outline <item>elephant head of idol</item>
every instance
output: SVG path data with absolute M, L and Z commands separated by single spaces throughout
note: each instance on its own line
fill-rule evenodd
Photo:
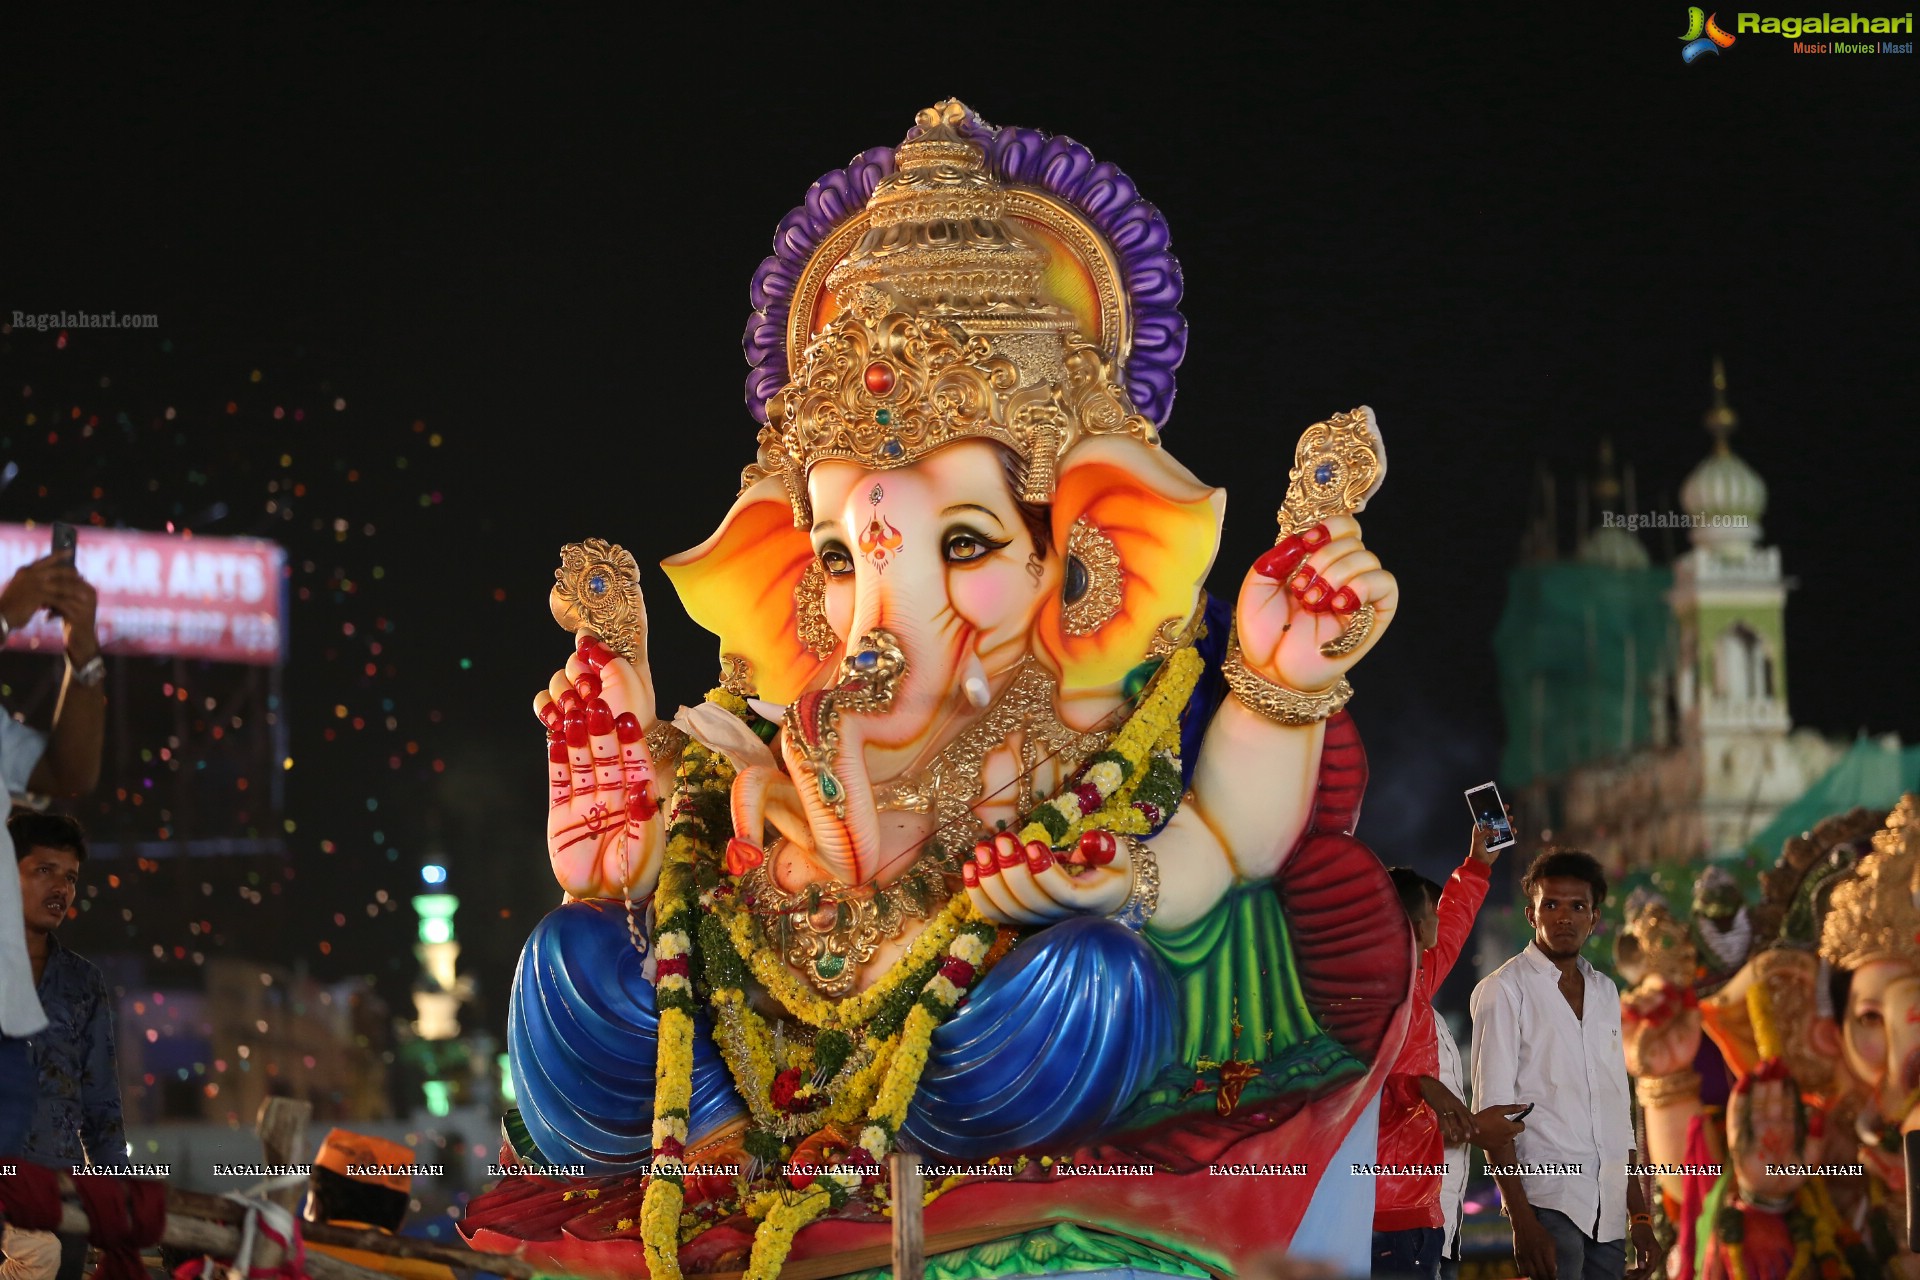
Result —
M 1139 399 L 1171 396 L 1127 375 L 1135 338 L 1151 342 L 1161 363 L 1178 363 L 1177 311 L 1151 312 L 1096 218 L 1040 181 L 1014 180 L 1035 167 L 956 101 L 925 111 L 901 147 L 855 159 L 803 259 L 782 242 L 756 281 L 757 331 L 774 331 L 786 357 L 783 383 L 749 399 L 767 421 L 737 499 L 708 540 L 663 564 L 691 616 L 714 633 L 735 690 L 784 709 L 779 770 L 744 770 L 735 787 L 736 830 L 745 836 L 770 827 L 824 879 L 885 884 L 931 839 L 957 848 L 1064 775 L 1125 700 L 1129 675 L 1191 623 L 1217 546 L 1225 498 L 1169 457 Z
M 1835 992 L 1841 1054 L 1847 1070 L 1863 1088 L 1879 1128 L 1887 1134 L 1920 1130 L 1920 796 L 1905 795 L 1872 839 L 1872 849 L 1833 891 L 1821 935 L 1821 956 L 1836 970 Z

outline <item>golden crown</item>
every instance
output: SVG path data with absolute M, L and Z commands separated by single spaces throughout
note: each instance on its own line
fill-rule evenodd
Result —
M 1905 794 L 1872 839 L 1873 851 L 1862 858 L 1852 875 L 1833 890 L 1830 907 L 1822 927 L 1821 954 L 1831 964 L 1851 970 L 1876 960 L 1899 960 L 1920 970 L 1920 795 Z
M 959 133 L 968 108 L 949 99 L 917 114 L 918 132 L 895 150 L 896 171 L 878 183 L 867 205 L 861 237 L 838 263 L 819 253 L 806 269 L 844 309 L 812 336 L 789 384 L 770 401 L 755 463 L 744 471 L 742 489 L 769 475 L 781 476 L 800 528 L 812 523 L 805 475 L 820 459 L 845 459 L 875 470 L 905 466 L 946 445 L 964 439 L 991 439 L 1013 450 L 1023 461 L 1022 498 L 1034 502 L 1050 501 L 1062 455 L 1086 435 L 1125 434 L 1157 445 L 1154 425 L 1136 412 L 1121 383 L 1117 345 L 1111 354 L 1078 332 L 1073 312 L 1047 295 L 1048 250 L 1023 232 L 1008 211 L 1013 193 L 990 172 L 983 148 Z M 1077 228 L 1094 272 L 1104 269 L 1104 250 L 1084 224 Z

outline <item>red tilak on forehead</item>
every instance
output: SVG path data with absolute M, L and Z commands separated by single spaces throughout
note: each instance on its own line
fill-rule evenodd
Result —
M 904 543 L 903 535 L 888 521 L 884 515 L 876 510 L 869 524 L 860 536 L 859 543 L 862 553 L 877 570 L 883 572 L 888 562 Z

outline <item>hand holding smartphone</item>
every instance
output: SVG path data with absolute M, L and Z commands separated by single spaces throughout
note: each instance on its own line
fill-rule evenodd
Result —
M 1470 789 L 1464 793 L 1475 824 L 1489 829 L 1485 848 L 1490 852 L 1502 850 L 1513 845 L 1516 840 L 1506 808 L 1495 783 L 1489 782 Z

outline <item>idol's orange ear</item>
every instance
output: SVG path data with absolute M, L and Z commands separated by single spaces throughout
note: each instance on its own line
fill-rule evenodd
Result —
M 741 494 L 715 533 L 700 545 L 661 563 L 688 614 L 694 621 L 719 636 L 721 655 L 745 659 L 757 696 L 779 704 L 794 700 L 823 664 L 803 643 L 798 633 L 795 590 L 815 554 L 805 532 L 795 527 L 789 497 L 779 478 L 767 476 Z
M 1050 510 L 1055 552 L 1067 556 L 1077 523 L 1085 522 L 1078 537 L 1090 598 L 1108 601 L 1090 616 L 1060 602 L 1050 605 L 1040 621 L 1039 640 L 1059 667 L 1063 694 L 1120 689 L 1128 672 L 1145 660 L 1156 631 L 1169 620 L 1184 627 L 1196 608 L 1218 546 L 1225 501 L 1224 491 L 1202 483 L 1162 449 L 1125 436 L 1106 436 L 1080 442 L 1066 456 Z M 1106 617 L 1088 630 L 1091 619 Z

